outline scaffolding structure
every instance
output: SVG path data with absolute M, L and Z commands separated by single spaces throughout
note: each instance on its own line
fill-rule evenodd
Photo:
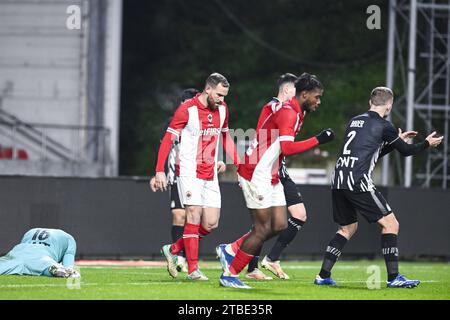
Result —
M 439 134 L 445 136 L 441 146 L 435 149 L 430 148 L 420 163 L 413 163 L 415 157 L 407 157 L 402 168 L 399 159 L 394 159 L 397 173 L 403 170 L 404 176 L 399 179 L 405 187 L 414 186 L 447 188 L 450 180 L 449 144 L 450 106 L 450 0 L 422 0 L 390 0 L 389 7 L 389 23 L 386 86 L 396 88 L 396 95 L 393 111 L 393 116 L 403 123 L 406 130 L 422 129 L 422 140 L 429 133 L 435 131 Z M 383 161 L 382 178 L 383 185 L 391 184 L 392 179 L 389 156 Z

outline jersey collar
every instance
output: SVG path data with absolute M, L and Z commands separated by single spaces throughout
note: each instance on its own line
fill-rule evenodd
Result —
M 194 98 L 194 99 L 196 102 L 197 107 L 200 107 L 202 109 L 210 109 L 202 103 L 199 99 L 199 98 L 202 93 L 198 93 Z
M 300 118 L 300 122 L 303 122 L 303 120 L 305 116 L 305 112 L 302 110 L 300 105 L 298 101 L 294 96 L 289 102 L 289 105 L 297 112 L 298 112 Z
M 302 110 L 301 109 L 300 105 L 298 101 L 294 96 L 289 102 L 288 102 L 291 107 L 296 111 L 303 114 Z

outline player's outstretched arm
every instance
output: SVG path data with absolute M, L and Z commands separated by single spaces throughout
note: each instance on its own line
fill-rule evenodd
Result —
M 416 131 L 407 131 L 403 132 L 401 128 L 398 128 L 398 137 L 407 143 L 419 133 Z M 384 147 L 383 148 L 380 153 L 380 158 L 394 150 L 394 148 L 391 143 L 386 146 Z
M 392 144 L 393 148 L 397 150 L 404 156 L 409 156 L 417 154 L 423 151 L 429 147 L 436 147 L 443 141 L 443 136 L 439 137 L 435 137 L 436 132 L 434 132 L 427 136 L 427 137 L 424 141 L 417 143 L 413 144 L 409 144 L 404 141 L 400 139 L 395 140 Z
M 280 142 L 281 146 L 281 151 L 284 156 L 287 156 L 302 153 L 318 145 L 319 143 L 316 137 L 313 137 L 306 140 L 298 141 L 297 142 L 291 141 L 282 141 Z
M 281 147 L 283 155 L 287 156 L 304 152 L 318 145 L 326 143 L 331 141 L 335 138 L 334 132 L 330 129 L 326 129 L 314 137 L 306 140 L 294 142 L 292 136 L 292 141 L 281 141 Z

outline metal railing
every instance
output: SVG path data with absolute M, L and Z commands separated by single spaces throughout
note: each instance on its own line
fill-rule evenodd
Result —
M 21 148 L 38 156 L 39 160 L 49 160 L 80 163 L 83 162 L 91 162 L 105 165 L 110 164 L 111 160 L 109 153 L 109 148 L 110 130 L 104 127 L 48 124 L 31 123 L 22 121 L 13 115 L 5 111 L 0 108 L 0 136 L 9 142 L 9 147 L 13 149 L 13 158 L 17 154 L 16 150 Z

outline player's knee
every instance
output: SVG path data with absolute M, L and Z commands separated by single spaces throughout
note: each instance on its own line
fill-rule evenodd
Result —
M 399 231 L 399 223 L 395 218 L 392 224 L 392 228 L 395 233 L 398 233 Z
M 211 232 L 215 230 L 216 228 L 217 230 L 218 224 L 219 223 L 216 223 L 212 224 L 207 224 L 203 227 L 209 232 Z
M 186 214 L 184 210 L 174 210 L 172 211 L 173 223 L 174 225 L 178 225 L 182 226 L 185 224 L 186 220 Z
M 306 212 L 302 212 L 302 213 L 295 215 L 291 215 L 295 218 L 304 222 L 306 222 L 307 218 L 307 216 Z
M 388 233 L 398 234 L 399 230 L 399 223 L 398 221 L 394 216 L 393 219 L 391 219 L 384 229 L 385 229 L 385 232 Z
M 399 223 L 395 216 L 392 214 L 390 214 L 381 219 L 379 223 L 381 224 L 382 229 L 382 233 L 387 233 L 398 234 L 399 230 Z
M 256 237 L 262 241 L 264 241 L 269 238 L 272 232 L 271 227 L 268 225 L 263 225 L 259 226 L 255 226 L 254 229 L 255 232 L 254 233 Z
M 307 217 L 306 209 L 305 208 L 303 204 L 296 204 L 298 205 L 294 205 L 288 208 L 289 212 L 294 218 L 304 221 L 306 221 Z
M 356 232 L 358 228 L 358 224 L 356 223 L 353 224 L 345 226 L 341 226 L 338 232 L 339 233 L 347 239 L 350 239 Z
M 275 224 L 272 230 L 272 231 L 275 235 L 278 234 L 287 228 L 288 224 L 286 219 L 285 221 L 281 222 L 282 223 Z

